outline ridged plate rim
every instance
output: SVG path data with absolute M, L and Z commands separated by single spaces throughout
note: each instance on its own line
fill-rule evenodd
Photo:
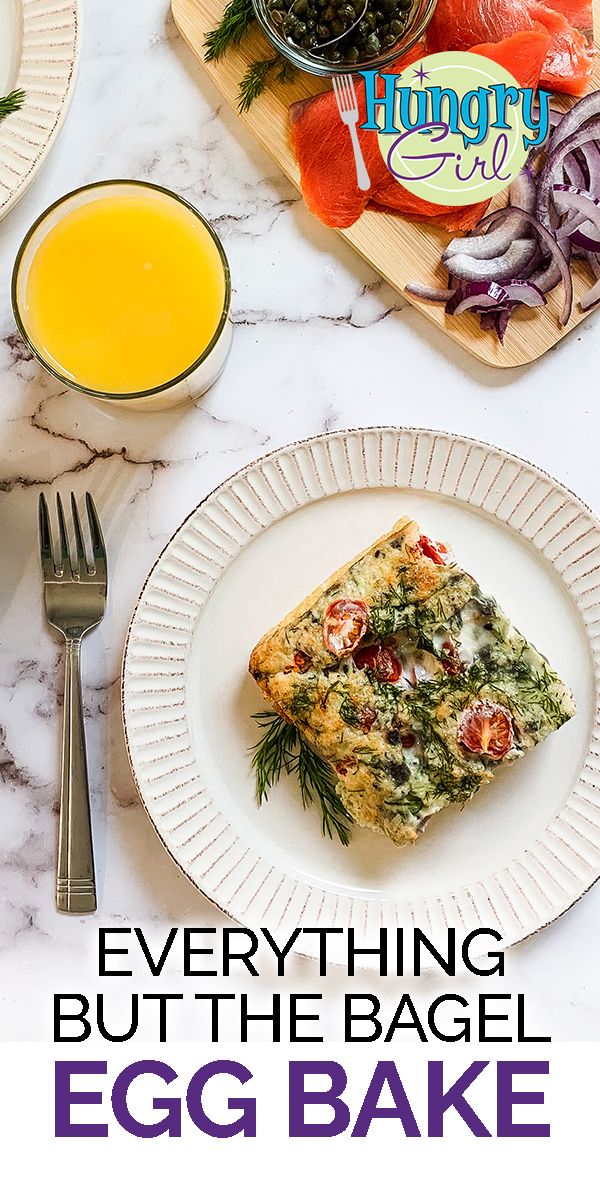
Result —
M 19 69 L 14 88 L 22 88 L 26 95 L 23 108 L 0 123 L 0 219 L 4 217 L 25 192 L 36 176 L 64 121 L 74 90 L 80 55 L 82 14 L 81 0 L 21 0 L 22 22 L 22 42 Z

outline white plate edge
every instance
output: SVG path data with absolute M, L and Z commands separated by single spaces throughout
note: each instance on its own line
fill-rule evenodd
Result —
M 27 191 L 46 161 L 49 152 L 55 143 L 66 118 L 74 95 L 80 68 L 82 47 L 83 15 L 84 10 L 82 0 L 65 0 L 64 5 L 65 11 L 72 8 L 73 48 L 73 55 L 65 88 L 57 104 L 55 121 L 29 169 L 17 183 L 15 187 L 0 205 L 0 221 L 5 217 Z M 27 118 L 31 111 L 31 105 L 26 98 L 22 109 L 0 125 L 0 149 L 10 147 L 12 138 L 18 140 L 13 131 L 15 124 L 19 125 L 19 119 Z M 27 92 L 27 82 L 22 78 L 23 56 L 14 88 L 23 88 Z M 24 44 L 26 30 L 24 30 Z

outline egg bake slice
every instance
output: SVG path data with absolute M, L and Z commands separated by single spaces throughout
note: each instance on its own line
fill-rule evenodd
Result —
M 493 774 L 494 766 L 517 759 L 575 715 L 573 697 L 544 657 L 516 630 L 494 599 L 483 593 L 475 580 L 455 563 L 448 549 L 421 534 L 418 524 L 405 516 L 383 537 L 335 573 L 261 639 L 250 657 L 250 671 L 267 699 L 282 716 L 297 727 L 335 773 L 337 792 L 356 823 L 384 833 L 399 845 L 415 841 L 433 814 L 454 802 L 466 802 Z

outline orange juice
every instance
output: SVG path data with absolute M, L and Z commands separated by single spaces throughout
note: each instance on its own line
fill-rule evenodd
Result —
M 154 390 L 176 380 L 197 363 L 217 336 L 228 311 L 228 276 L 226 260 L 213 234 L 196 212 L 170 194 L 150 186 L 126 182 L 95 186 L 82 201 L 67 197 L 62 209 L 50 211 L 29 252 L 28 265 L 21 268 L 17 286 L 17 301 L 21 324 L 40 359 L 58 375 L 84 389 L 115 396 Z

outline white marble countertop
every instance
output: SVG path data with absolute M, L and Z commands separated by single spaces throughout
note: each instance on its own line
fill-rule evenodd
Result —
M 600 318 L 597 314 L 533 367 L 504 373 L 481 366 L 435 331 L 332 233 L 316 222 L 267 156 L 248 138 L 181 43 L 164 0 L 87 0 L 82 66 L 78 87 L 64 130 L 41 175 L 0 227 L 0 380 L 2 400 L 0 476 L 1 626 L 0 715 L 0 1034 L 5 1038 L 50 1038 L 52 991 L 96 991 L 96 926 L 140 924 L 155 938 L 172 925 L 220 926 L 221 916 L 179 873 L 161 848 L 137 799 L 125 756 L 119 705 L 120 660 L 128 620 L 145 574 L 175 527 L 209 489 L 263 451 L 334 427 L 373 424 L 422 425 L 466 433 L 521 453 L 570 485 L 596 510 L 600 510 L 598 362 Z M 17 247 L 30 222 L 62 192 L 95 179 L 116 176 L 144 178 L 173 187 L 198 205 L 221 232 L 233 272 L 235 332 L 233 356 L 221 381 L 194 409 L 163 414 L 107 413 L 94 403 L 52 384 L 28 358 L 15 331 L 9 304 L 9 275 Z M 42 622 L 36 538 L 37 497 L 39 489 L 92 491 L 101 506 L 114 571 L 107 620 L 85 645 L 85 677 L 100 894 L 99 916 L 86 921 L 58 916 L 52 904 L 62 673 L 60 649 Z M 535 1022 L 556 1039 L 600 1039 L 598 1002 L 600 888 L 596 888 L 558 922 L 509 954 L 505 989 L 524 990 L 535 1010 Z M 319 986 L 332 1001 L 344 983 L 336 974 Z M 315 985 L 307 963 L 298 963 L 300 985 Z

